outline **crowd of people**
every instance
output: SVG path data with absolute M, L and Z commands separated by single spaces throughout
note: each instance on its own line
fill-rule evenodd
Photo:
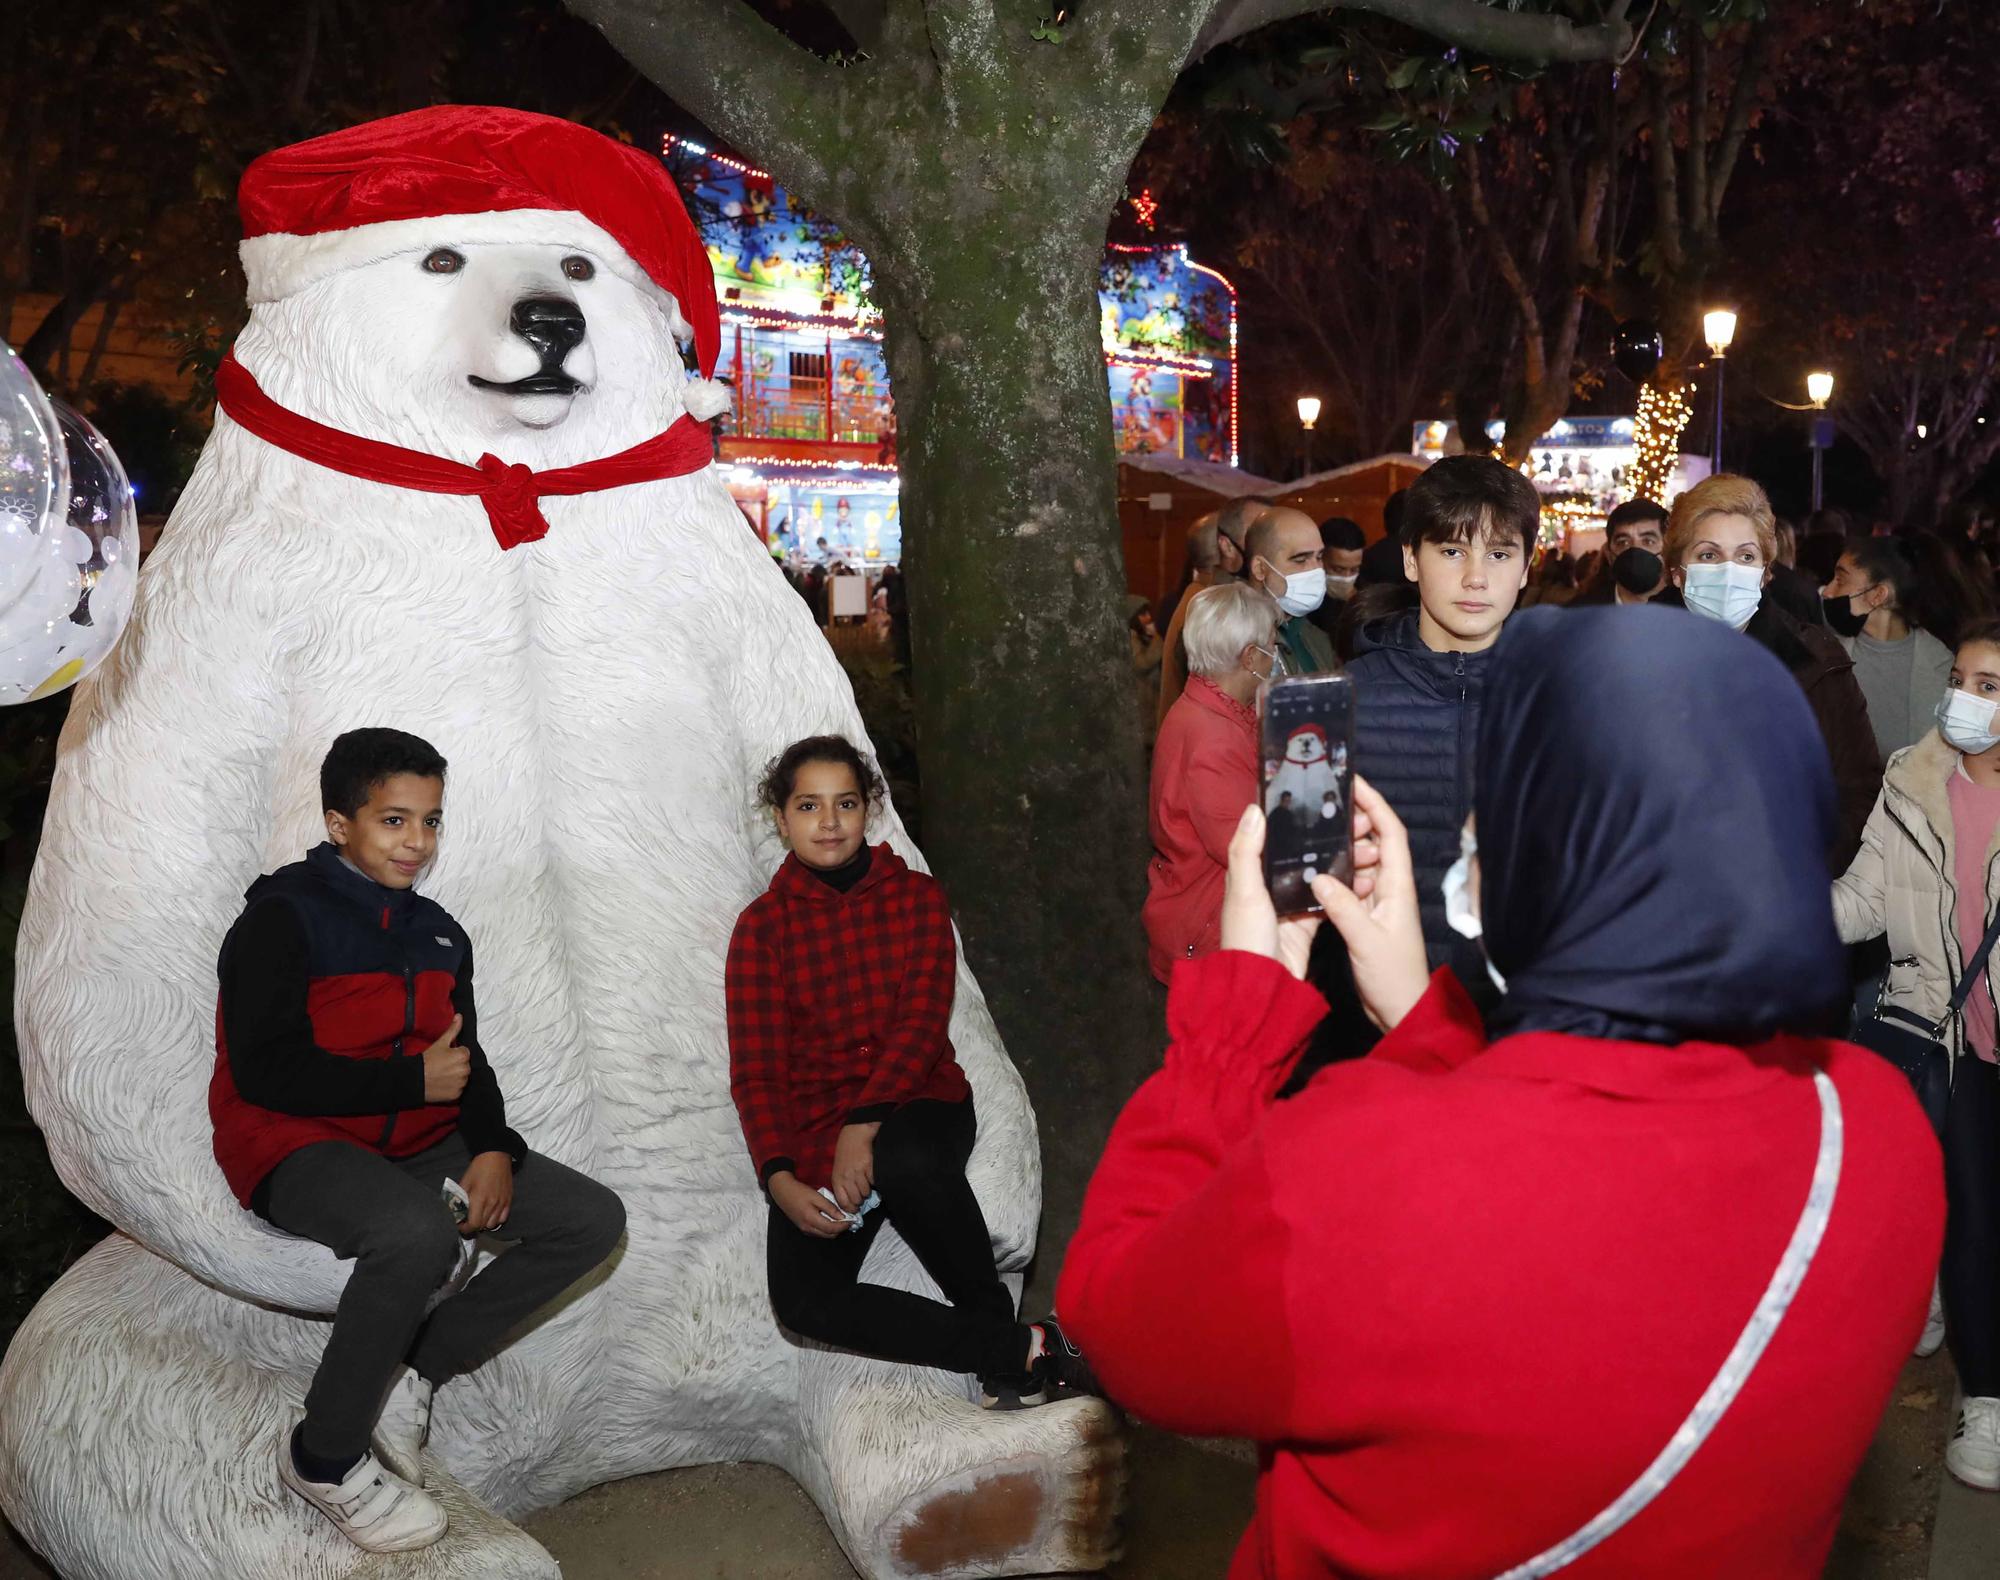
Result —
M 1549 576 L 1533 485 L 1496 460 L 1451 457 L 1390 502 L 1388 536 L 1244 500 L 1194 528 L 1190 584 L 1162 631 L 1135 605 L 1129 633 L 1152 743 L 1149 964 L 1169 990 L 1165 1065 L 1130 1099 L 1101 1160 L 1049 1314 L 1020 1320 L 966 1173 L 979 1115 L 949 1039 L 957 950 L 943 886 L 867 836 L 884 792 L 878 766 L 837 735 L 794 742 L 755 790 L 789 854 L 735 927 L 723 975 L 733 1100 L 767 1212 L 769 1318 L 804 1339 L 976 1378 L 978 1403 L 1006 1411 L 1097 1392 L 1164 1427 L 1260 1443 L 1258 1505 L 1232 1574 L 1549 1574 L 1606 1543 L 1599 1574 L 1815 1576 L 1904 1355 L 1950 1343 L 1963 1397 L 1946 1464 L 1967 1485 L 2000 1491 L 2000 1075 L 1990 952 L 2000 934 L 2000 623 L 1982 542 L 1787 532 L 1750 479 L 1713 476 L 1672 502 L 1622 506 L 1582 587 Z M 371 1552 L 427 1546 L 447 1525 L 420 1461 L 434 1396 L 607 1255 L 624 1224 L 617 1197 L 516 1134 L 480 1040 L 468 937 L 414 886 L 435 852 L 447 766 L 423 740 L 379 728 L 340 737 L 321 772 L 328 842 L 255 887 L 220 961 L 215 1151 L 244 1205 L 357 1261 L 300 1419 L 277 1453 L 280 1479 Z M 1342 671 L 1354 682 L 1353 804 L 1314 791 L 1315 808 L 1352 817 L 1352 876 L 1310 878 L 1318 913 L 1281 917 L 1265 884 L 1260 712 L 1275 681 Z M 918 1253 L 942 1301 L 866 1280 L 867 1249 L 886 1222 Z M 496 1230 L 517 1248 L 432 1311 L 464 1236 Z
M 1686 1047 L 1698 1040 L 1748 1049 L 1782 1031 L 1888 1048 L 1883 1026 L 1914 1034 L 1925 1058 L 1869 1055 L 1859 1074 L 1894 1073 L 1931 1124 L 1895 1163 L 1913 1228 L 1933 1191 L 1950 1201 L 1941 1262 L 1929 1243 L 1928 1300 L 1894 1315 L 1920 1355 L 1949 1341 L 1962 1395 L 1946 1465 L 1962 1483 L 2000 1491 L 2000 1096 L 1991 957 L 2000 909 L 2000 628 L 1988 523 L 1963 511 L 1933 533 L 1860 532 L 1831 510 L 1795 529 L 1750 478 L 1719 474 L 1664 505 L 1636 498 L 1611 513 L 1602 547 L 1578 558 L 1538 546 L 1541 502 L 1525 477 L 1494 460 L 1444 459 L 1387 504 L 1385 538 L 1370 546 L 1349 520 L 1323 522 L 1316 565 L 1289 511 L 1243 499 L 1192 530 L 1189 586 L 1171 610 L 1169 634 L 1160 690 L 1149 809 L 1153 849 L 1144 922 L 1182 1048 L 1220 1037 L 1236 1059 L 1254 1042 L 1270 1092 L 1298 1105 L 1373 1079 L 1381 1061 L 1415 1062 L 1406 1022 L 1371 1002 L 1370 957 L 1352 936 L 1351 898 L 1325 901 L 1334 923 L 1285 962 L 1315 995 L 1258 988 L 1290 1005 L 1283 1045 L 1204 1025 L 1214 985 L 1241 1006 L 1247 968 L 1204 961 L 1229 949 L 1247 807 L 1259 800 L 1258 701 L 1272 678 L 1343 670 L 1355 683 L 1354 766 L 1408 866 L 1411 941 L 1451 1002 L 1441 1018 L 1503 1032 L 1621 1028 L 1617 1037 Z M 1123 1294 L 1096 1305 L 1064 1288 L 1063 1302 L 1115 1393 L 1147 1385 L 1123 1373 L 1116 1333 Z M 1494 811 L 1508 806 L 1512 852 L 1539 849 L 1543 865 L 1512 864 L 1503 925 L 1466 898 L 1468 870 L 1493 872 Z M 1753 1013 L 1717 1010 L 1772 937 L 1796 955 Z M 1523 992 L 1523 928 L 1577 963 L 1531 1011 Z M 1827 1039 L 1805 1061 L 1840 1082 L 1853 1050 Z M 1434 1090 L 1425 1147 L 1443 1159 L 1452 1112 Z M 1239 1243 L 1270 1213 L 1297 1230 L 1280 1205 L 1235 1203 Z M 1170 1211 L 1157 1197 L 1128 1224 L 1103 1223 L 1106 1247 Z M 1280 1103 L 1261 1119 L 1271 1146 L 1306 1126 Z M 1345 1128 L 1311 1143 L 1323 1161 L 1359 1144 Z M 1522 801 L 1522 783 L 1567 774 L 1541 805 Z M 1567 920 L 1546 907 L 1579 883 L 1591 891 Z M 1603 894 L 1622 894 L 1650 931 L 1603 907 Z M 1788 717 L 1745 733 L 1745 717 L 1774 706 Z M 1619 868 L 1671 863 L 1635 886 Z M 1329 637 L 1332 653 L 1295 635 L 1303 623 Z M 1683 997 L 1648 997 L 1676 979 Z M 1461 1183 L 1490 1197 L 1490 1177 Z M 1299 1476 L 1339 1478 L 1319 1463 Z

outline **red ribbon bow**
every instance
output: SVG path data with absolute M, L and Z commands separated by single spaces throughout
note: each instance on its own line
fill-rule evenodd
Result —
M 714 459 L 708 428 L 684 413 L 667 430 L 625 451 L 573 466 L 540 472 L 484 453 L 473 466 L 337 430 L 282 407 L 268 396 L 230 351 L 218 367 L 215 386 L 219 404 L 237 424 L 279 449 L 343 474 L 418 491 L 479 497 L 502 550 L 543 538 L 550 528 L 538 504 L 543 496 L 567 496 L 690 474 Z

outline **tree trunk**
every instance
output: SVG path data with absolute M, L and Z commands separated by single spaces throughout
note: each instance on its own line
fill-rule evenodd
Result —
M 1146 796 L 1133 681 L 1121 616 L 1124 583 L 1108 390 L 1098 338 L 1099 224 L 1051 226 L 1049 209 L 1022 199 L 997 204 L 986 190 L 979 235 L 965 232 L 966 204 L 929 205 L 939 218 L 901 239 L 909 265 L 881 278 L 888 364 L 896 401 L 927 852 L 949 889 L 966 946 L 1042 1121 L 1046 1202 L 1042 1279 L 1052 1276 L 1112 1117 L 1160 1053 L 1158 996 L 1145 967 L 1141 921 Z

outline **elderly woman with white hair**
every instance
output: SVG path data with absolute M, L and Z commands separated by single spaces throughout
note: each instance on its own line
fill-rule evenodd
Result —
M 1278 671 L 1276 633 L 1281 611 L 1268 593 L 1250 583 L 1230 582 L 1206 588 L 1191 598 L 1182 634 L 1190 673 L 1185 689 L 1165 714 L 1155 746 L 1151 777 L 1149 893 L 1143 913 L 1153 974 L 1168 982 L 1174 962 L 1206 954 L 1216 949 L 1229 843 L 1245 807 L 1257 800 L 1258 689 Z

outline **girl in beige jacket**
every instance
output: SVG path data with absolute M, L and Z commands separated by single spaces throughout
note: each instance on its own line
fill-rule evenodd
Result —
M 1891 961 L 1882 1001 L 1933 1024 L 1946 1019 L 1955 985 L 1981 943 L 2000 896 L 2000 623 L 1986 623 L 1967 632 L 1955 655 L 1934 731 L 1892 757 L 1855 861 L 1832 888 L 1841 939 L 1851 943 L 1887 935 Z M 1958 1429 L 1946 1452 L 1947 1467 L 1961 1482 L 2000 1491 L 2000 1065 L 1996 1065 L 1995 964 L 1991 956 L 1962 1011 L 1939 1030 L 1953 1065 L 1943 1140 L 1948 1210 L 1940 1289 L 1962 1395 Z M 1935 1308 L 1922 1353 L 1935 1348 L 1940 1314 Z

